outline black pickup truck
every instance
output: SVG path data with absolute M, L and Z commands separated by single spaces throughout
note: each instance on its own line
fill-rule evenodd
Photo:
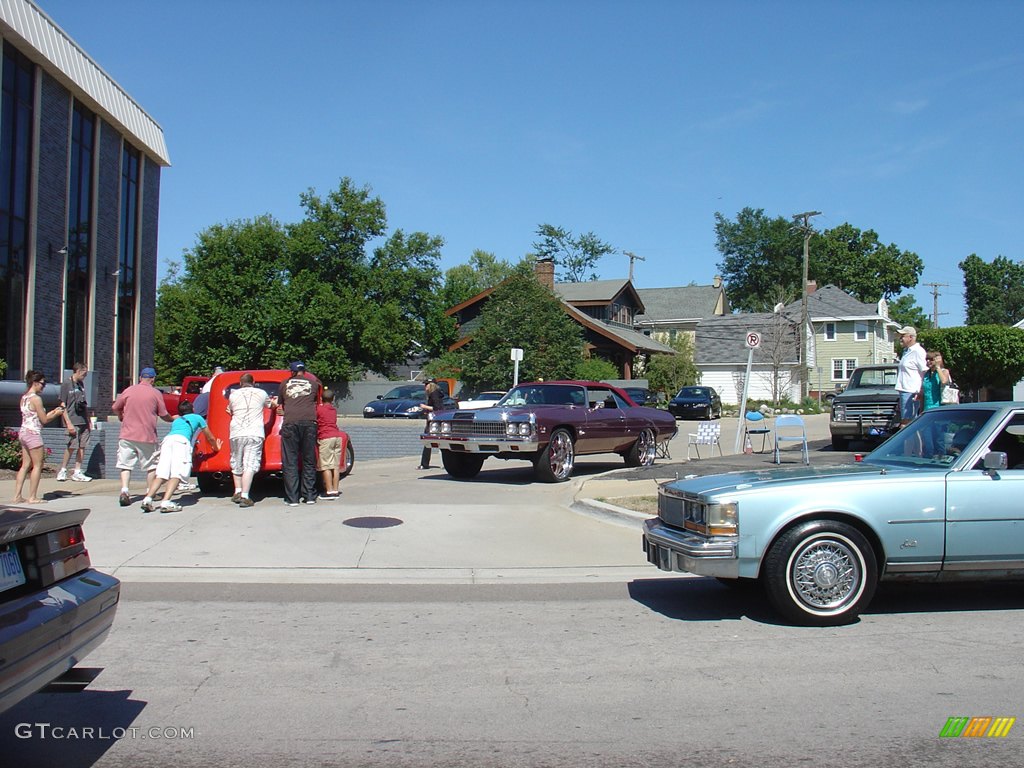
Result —
M 855 369 L 846 388 L 833 399 L 831 406 L 830 433 L 833 450 L 846 450 L 850 440 L 881 442 L 899 427 L 899 395 L 895 388 L 897 364 L 863 366 Z

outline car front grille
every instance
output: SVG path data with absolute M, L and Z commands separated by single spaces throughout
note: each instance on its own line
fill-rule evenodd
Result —
M 658 499 L 658 517 L 667 525 L 678 528 L 685 528 L 688 522 L 693 526 L 706 526 L 707 512 L 706 505 L 692 497 L 682 497 L 660 493 Z
M 883 425 L 893 419 L 897 409 L 896 404 L 891 401 L 885 402 L 866 402 L 844 403 L 845 413 L 845 421 L 858 421 L 864 423 Z
M 451 437 L 504 437 L 506 434 L 506 422 L 502 421 L 465 421 L 457 419 L 453 419 L 451 423 Z

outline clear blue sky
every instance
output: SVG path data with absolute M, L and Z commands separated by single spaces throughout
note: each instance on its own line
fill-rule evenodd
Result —
M 1021 227 L 1024 217 L 1024 2 L 585 2 L 573 0 L 338 2 L 239 0 L 40 0 L 42 8 L 163 126 L 173 165 L 162 176 L 160 239 L 161 275 L 207 225 L 269 213 L 286 222 L 300 219 L 299 194 L 310 187 L 326 194 L 344 175 L 370 187 L 386 203 L 390 229 L 421 230 L 445 238 L 443 269 L 465 262 L 478 247 L 513 262 L 530 251 L 537 225 L 544 222 L 586 232 L 647 259 L 636 264 L 634 282 L 641 288 L 710 283 L 720 260 L 712 232 L 716 210 L 731 218 L 746 205 L 778 217 L 819 209 L 818 229 L 849 223 L 923 257 L 923 282 L 940 283 L 940 326 L 963 324 L 963 282 L 957 263 L 969 254 L 1023 261 Z M 616 254 L 598 265 L 603 279 L 627 277 L 628 258 Z M 931 287 L 913 292 L 929 316 L 933 310 Z

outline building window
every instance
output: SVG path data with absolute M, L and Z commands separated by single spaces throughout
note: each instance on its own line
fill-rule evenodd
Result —
M 3 306 L 0 310 L 0 357 L 7 362 L 7 377 L 21 379 L 25 373 L 23 367 L 27 296 L 28 244 L 28 216 L 31 187 L 33 110 L 34 98 L 34 66 L 27 58 L 5 43 L 3 47 L 2 68 L 2 96 L 0 100 L 0 300 Z
M 856 322 L 854 332 L 856 341 L 866 341 L 868 338 L 868 327 L 866 323 L 860 322 Z
M 89 284 L 92 238 L 91 233 L 92 203 L 93 152 L 95 129 L 94 114 L 76 102 L 72 115 L 69 195 L 65 315 L 64 320 L 64 369 L 70 369 L 76 361 L 87 362 L 88 316 L 91 293 Z
M 827 341 L 835 341 L 837 337 L 836 323 L 832 322 L 828 322 L 824 324 L 824 339 Z
M 833 372 L 832 381 L 848 381 L 853 371 L 857 366 L 857 359 L 832 359 Z
M 116 324 L 115 391 L 118 392 L 131 385 L 137 366 L 135 358 L 136 292 L 137 247 L 139 178 L 141 153 L 126 143 L 123 147 L 121 169 L 118 266 L 116 307 L 117 317 Z

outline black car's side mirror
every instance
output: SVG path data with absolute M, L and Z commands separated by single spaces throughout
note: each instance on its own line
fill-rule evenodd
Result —
M 383 394 L 378 394 L 376 397 L 376 399 L 380 400 L 384 399 L 384 398 Z

